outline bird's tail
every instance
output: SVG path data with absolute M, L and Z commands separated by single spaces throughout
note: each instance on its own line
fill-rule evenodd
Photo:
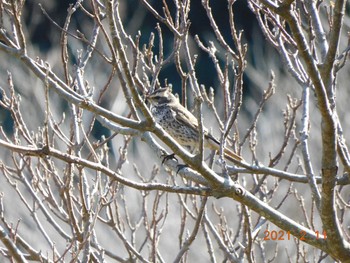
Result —
M 245 160 L 242 157 L 231 150 L 225 147 L 224 150 L 224 158 L 234 163 L 241 162 Z M 220 150 L 220 142 L 210 135 L 208 135 L 206 139 L 207 139 L 207 146 L 212 149 L 218 151 Z
M 225 148 L 224 151 L 224 157 L 228 160 L 232 162 L 236 162 L 239 161 L 239 162 L 243 161 L 243 158 L 239 155 L 235 153 L 231 150 L 227 148 Z

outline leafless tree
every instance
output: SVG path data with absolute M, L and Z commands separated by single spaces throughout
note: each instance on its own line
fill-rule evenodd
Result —
M 259 52 L 261 44 L 247 43 L 244 32 L 238 29 L 235 18 L 238 11 L 235 0 L 227 0 L 227 9 L 213 12 L 215 1 L 201 0 L 202 17 L 210 26 L 206 35 L 192 31 L 191 22 L 194 0 L 162 0 L 162 8 L 148 0 L 140 0 L 133 19 L 127 20 L 123 13 L 130 5 L 129 1 L 106 0 L 77 1 L 68 8 L 64 24 L 58 23 L 49 11 L 48 2 L 36 5 L 39 15 L 57 29 L 50 36 L 56 44 L 46 54 L 31 43 L 32 23 L 24 22 L 25 0 L 0 0 L 0 70 L 1 104 L 0 171 L 0 220 L 1 258 L 14 262 L 38 261 L 47 262 L 204 262 L 350 262 L 349 209 L 350 157 L 346 142 L 350 125 L 347 115 L 349 93 L 348 88 L 349 16 L 345 14 L 346 0 L 327 1 L 251 0 L 244 2 L 256 18 L 264 36 L 263 45 L 274 47 L 274 57 Z M 217 154 L 183 148 L 155 122 L 145 98 L 153 90 L 171 83 L 161 74 L 172 65 L 181 84 L 179 91 L 181 102 L 198 117 L 202 137 L 204 125 L 220 140 L 221 149 Z M 200 79 L 198 60 L 205 60 L 217 83 L 214 90 Z M 229 163 L 223 157 L 224 146 L 232 149 L 244 158 L 242 162 Z M 141 27 L 147 15 L 159 21 L 150 32 Z M 217 22 L 218 16 L 225 17 L 230 31 L 227 35 Z M 257 88 L 246 92 L 244 79 L 245 75 Z M 83 16 L 87 20 L 79 29 L 76 21 Z M 249 64 L 248 54 L 255 56 L 256 65 Z M 10 116 L 11 126 L 5 124 L 5 114 Z M 95 133 L 103 128 L 107 134 Z M 175 158 L 165 158 L 173 152 Z

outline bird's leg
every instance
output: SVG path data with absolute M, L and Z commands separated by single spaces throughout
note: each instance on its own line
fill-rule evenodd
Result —
M 163 164 L 167 161 L 171 159 L 176 160 L 177 163 L 178 161 L 179 160 L 175 157 L 175 153 L 171 153 L 173 154 L 164 154 L 163 161 L 162 159 L 162 164 Z M 178 164 L 177 167 L 176 175 L 183 169 L 189 167 L 188 165 L 184 164 Z
M 163 164 L 167 161 L 171 159 L 176 160 L 178 163 L 178 159 L 175 157 L 175 153 L 171 153 L 173 154 L 165 154 L 163 158 L 162 163 Z
M 186 164 L 178 164 L 177 167 L 178 168 L 176 174 L 177 175 L 180 171 L 181 170 L 185 168 L 186 168 L 190 167 Z

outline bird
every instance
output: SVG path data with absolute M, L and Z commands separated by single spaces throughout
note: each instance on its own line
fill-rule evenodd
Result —
M 199 149 L 200 137 L 198 120 L 193 114 L 180 103 L 177 97 L 173 95 L 169 87 L 163 87 L 155 90 L 146 96 L 146 100 L 150 103 L 151 112 L 157 123 L 182 146 Z M 203 129 L 204 135 L 204 147 L 218 152 L 220 149 L 220 142 L 214 136 L 210 134 L 208 130 L 205 128 Z M 224 149 L 224 158 L 234 163 L 243 161 L 242 157 L 226 147 Z

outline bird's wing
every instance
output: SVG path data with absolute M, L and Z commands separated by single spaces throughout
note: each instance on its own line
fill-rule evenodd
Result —
M 196 117 L 189 111 L 181 105 L 176 105 L 176 107 L 171 107 L 173 115 L 176 119 L 178 121 L 184 125 L 191 127 L 195 132 L 199 132 L 198 129 L 198 122 Z M 210 134 L 206 128 L 204 128 L 204 132 L 205 138 L 206 138 L 208 143 L 208 147 L 213 149 L 214 150 L 219 150 L 220 144 L 220 142 L 214 137 Z M 244 159 L 243 158 L 232 151 L 226 148 L 224 149 L 225 157 L 226 157 L 231 161 L 241 161 Z
M 176 119 L 178 121 L 184 125 L 185 125 L 192 128 L 193 129 L 198 132 L 198 123 L 197 119 L 193 114 L 180 104 L 179 104 L 175 106 L 177 107 L 171 107 L 173 114 L 173 115 Z
M 194 131 L 199 133 L 199 127 L 197 118 L 189 111 L 181 105 L 176 105 L 176 107 L 171 107 L 173 112 L 173 115 L 176 119 L 178 121 L 184 125 L 191 127 Z M 220 144 L 218 140 L 210 134 L 208 130 L 204 127 L 204 136 L 211 140 L 215 143 L 219 145 Z

